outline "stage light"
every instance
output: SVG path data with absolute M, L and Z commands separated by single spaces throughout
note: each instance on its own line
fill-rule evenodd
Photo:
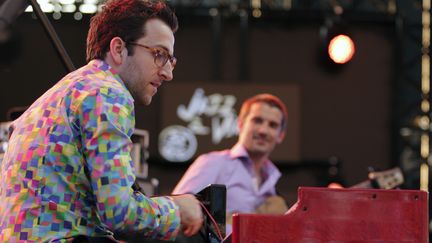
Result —
M 97 12 L 97 5 L 92 4 L 88 4 L 87 3 L 80 5 L 79 10 L 82 13 L 89 14 L 93 14 Z
M 347 25 L 339 18 L 333 19 L 327 19 L 324 25 L 320 29 L 320 53 L 319 51 L 320 59 L 324 65 L 332 70 L 339 70 L 343 66 L 352 60 L 355 54 L 356 50 L 355 43 L 353 39 L 350 35 L 348 31 Z
M 353 41 L 349 36 L 342 34 L 341 34 L 332 38 L 329 43 L 328 48 L 328 54 L 331 60 L 335 62 L 335 63 L 342 64 L 349 62 L 352 58 L 355 52 L 355 46 Z

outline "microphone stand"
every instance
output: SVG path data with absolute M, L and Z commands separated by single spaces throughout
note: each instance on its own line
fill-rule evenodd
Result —
M 49 21 L 46 15 L 44 14 L 36 0 L 28 0 L 32 6 L 33 10 L 40 22 L 44 28 L 50 39 L 54 45 L 58 55 L 59 55 L 64 65 L 68 72 L 72 72 L 76 69 L 59 38 L 53 27 Z

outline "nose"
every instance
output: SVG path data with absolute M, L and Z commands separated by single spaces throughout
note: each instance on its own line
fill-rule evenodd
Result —
M 167 81 L 171 81 L 173 78 L 173 69 L 170 62 L 167 62 L 164 66 L 160 68 L 159 73 L 160 76 L 162 76 L 163 80 Z
M 268 125 L 263 123 L 264 124 L 260 124 L 258 128 L 258 132 L 261 134 L 268 134 L 269 130 L 269 126 Z

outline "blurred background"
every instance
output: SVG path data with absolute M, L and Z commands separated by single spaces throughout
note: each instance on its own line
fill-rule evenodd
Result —
M 275 151 L 272 158 L 283 174 L 278 186 L 279 191 L 291 205 L 296 201 L 298 186 L 325 186 L 334 181 L 348 187 L 368 179 L 368 172 L 401 167 L 405 180 L 401 188 L 429 190 L 430 140 L 430 1 L 330 0 L 173 0 L 168 2 L 176 11 L 181 26 L 176 34 L 175 55 L 178 59 L 173 81 L 164 84 L 149 107 L 136 106 L 136 127 L 141 130 L 134 136 L 139 149 L 134 158 L 143 178 L 152 179 L 155 194 L 169 194 L 190 164 L 199 155 L 209 151 L 230 148 L 236 141 L 236 115 L 243 101 L 254 94 L 268 92 L 279 96 L 288 106 L 289 118 L 286 140 Z M 20 112 L 65 75 L 68 71 L 40 20 L 29 6 L 23 14 L 18 14 L 9 25 L 0 25 L 0 122 L 12 121 Z M 102 0 L 38 0 L 39 5 L 48 18 L 75 67 L 85 65 L 86 36 L 90 18 L 101 6 Z M 336 63 L 330 60 L 327 51 L 331 38 L 341 34 L 350 37 L 352 41 L 334 49 L 348 52 L 347 63 Z

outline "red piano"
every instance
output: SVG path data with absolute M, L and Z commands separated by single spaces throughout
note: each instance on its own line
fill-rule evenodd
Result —
M 428 243 L 428 192 L 413 190 L 354 189 L 338 189 L 307 187 L 299 187 L 298 192 L 298 200 L 285 215 L 237 214 L 233 216 L 233 222 L 232 243 L 270 243 L 303 242 L 309 243 L 322 242 L 405 242 Z

